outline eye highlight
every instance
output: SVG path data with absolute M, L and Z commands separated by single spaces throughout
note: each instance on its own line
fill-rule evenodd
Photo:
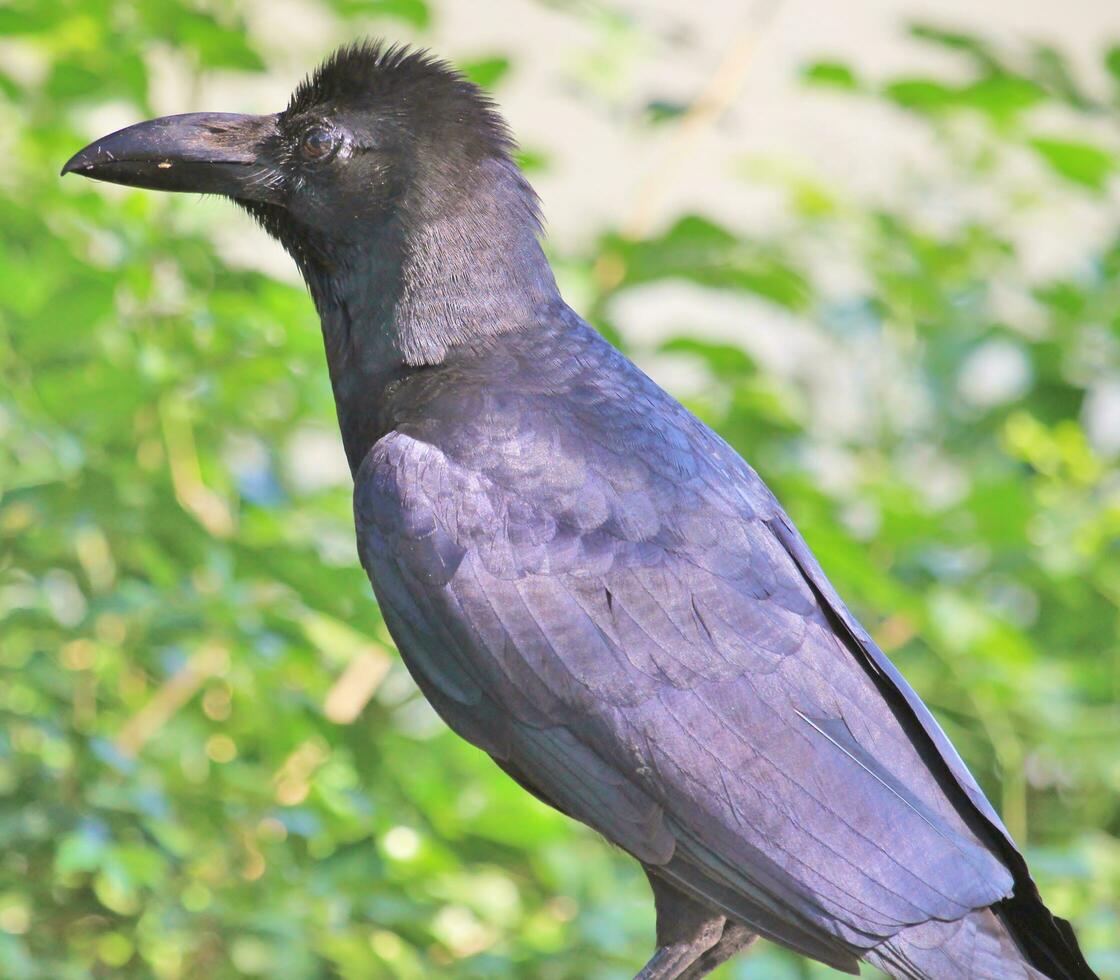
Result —
M 300 143 L 300 152 L 303 157 L 310 160 L 322 160 L 330 156 L 335 148 L 337 140 L 335 132 L 323 127 L 316 127 L 309 130 L 303 137 Z

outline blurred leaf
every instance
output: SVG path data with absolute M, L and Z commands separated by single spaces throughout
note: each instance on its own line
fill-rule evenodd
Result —
M 1118 169 L 1118 160 L 1115 154 L 1092 144 L 1064 139 L 1038 137 L 1031 140 L 1030 145 L 1055 172 L 1070 181 L 1097 190 L 1102 189 L 1109 178 Z
M 692 215 L 682 218 L 662 236 L 638 242 L 615 239 L 606 246 L 621 261 L 626 283 L 630 285 L 666 278 L 685 278 L 707 286 L 752 292 L 783 306 L 801 309 L 808 301 L 808 286 L 803 276 L 781 258 L 741 240 L 725 228 L 703 217 Z
M 652 124 L 657 124 L 677 119 L 688 111 L 689 106 L 684 103 L 654 100 L 647 103 L 645 107 L 645 119 Z
M 972 107 L 985 112 L 996 118 L 1005 118 L 1033 107 L 1046 100 L 1046 93 L 1034 82 L 1018 76 L 1003 74 L 994 74 L 986 77 L 963 88 L 960 93 L 961 105 Z
M 465 76 L 482 88 L 491 89 L 497 86 L 509 73 L 511 66 L 509 59 L 503 56 L 493 56 L 487 58 L 458 63 L 459 68 Z
M 919 78 L 903 78 L 887 84 L 884 90 L 887 97 L 901 106 L 924 112 L 939 112 L 959 104 L 959 93 L 948 85 L 931 79 Z
M 550 165 L 550 157 L 543 151 L 531 148 L 520 147 L 515 154 L 515 159 L 518 165 L 525 173 L 530 174 L 548 171 Z
M 888 83 L 884 90 L 888 98 L 905 108 L 931 114 L 968 109 L 981 111 L 997 119 L 1005 119 L 1034 106 L 1046 99 L 1046 94 L 1036 83 L 1018 76 L 1000 73 L 988 75 L 963 86 L 951 86 L 931 79 L 905 78 Z
M 12 4 L 0 7 L 0 35 L 5 37 L 36 33 L 53 26 L 53 19 L 46 3 L 40 6 L 25 3 L 21 5 Z
M 1069 62 L 1059 50 L 1051 45 L 1036 44 L 1033 51 L 1033 58 L 1037 78 L 1059 97 L 1081 109 L 1093 108 L 1093 101 L 1082 89 L 1075 78 Z
M 66 837 L 60 844 L 54 863 L 55 872 L 65 876 L 77 871 L 94 871 L 99 867 L 106 852 L 106 844 L 101 833 L 91 830 L 84 830 Z
M 224 28 L 210 15 L 192 11 L 176 18 L 176 37 L 179 43 L 194 49 L 198 53 L 202 66 L 214 68 L 228 68 L 253 71 L 263 70 L 265 66 L 260 54 L 252 47 L 244 33 Z
M 381 16 L 402 21 L 418 29 L 428 28 L 432 19 L 431 10 L 425 0 L 330 0 L 333 7 L 341 13 L 350 17 L 359 16 Z
M 73 102 L 79 99 L 124 97 L 139 105 L 144 105 L 147 91 L 147 70 L 142 60 L 132 52 L 123 52 L 113 56 L 111 74 L 106 78 L 108 66 L 99 59 L 92 59 L 84 64 L 76 61 L 55 63 L 46 82 L 46 94 L 65 103 Z
M 1120 45 L 1113 45 L 1107 49 L 1104 59 L 1105 66 L 1116 82 L 1120 85 Z
M 741 379 L 754 373 L 757 369 L 753 359 L 739 347 L 726 344 L 716 344 L 688 337 L 678 337 L 665 342 L 660 348 L 663 352 L 692 354 L 701 357 L 716 375 Z
M 993 49 L 985 40 L 975 35 L 943 28 L 927 23 L 920 22 L 910 25 L 910 35 L 916 38 L 939 46 L 970 55 L 977 64 L 986 71 L 999 70 L 1000 62 Z
M 803 70 L 802 75 L 803 79 L 812 84 L 820 85 L 852 90 L 860 86 L 856 75 L 852 68 L 844 63 L 832 61 L 819 61 L 808 64 Z

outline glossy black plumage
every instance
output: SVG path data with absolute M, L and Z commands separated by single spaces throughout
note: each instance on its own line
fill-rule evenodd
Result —
M 642 977 L 699 977 L 758 934 L 851 973 L 865 957 L 900 977 L 1091 977 L 1068 925 L 1050 916 L 999 819 L 921 702 L 843 605 L 793 525 L 758 476 L 732 449 L 617 352 L 562 302 L 539 246 L 535 198 L 509 158 L 510 138 L 492 108 L 470 84 L 423 54 L 358 45 L 341 51 L 300 88 L 286 112 L 251 125 L 257 170 L 227 191 L 287 245 L 301 267 L 319 309 L 344 442 L 353 469 L 359 553 L 402 657 L 441 717 L 535 795 L 596 829 L 644 864 L 657 893 L 659 952 Z M 308 127 L 329 127 L 333 158 L 322 165 L 306 158 Z M 99 177 L 97 157 L 85 151 L 77 170 Z

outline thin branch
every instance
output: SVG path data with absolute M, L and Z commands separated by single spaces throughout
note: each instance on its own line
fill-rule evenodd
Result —
M 640 184 L 631 213 L 621 226 L 624 237 L 639 239 L 648 235 L 660 209 L 687 161 L 696 152 L 700 135 L 717 122 L 739 96 L 758 45 L 778 10 L 781 0 L 758 0 L 749 14 L 744 28 L 737 34 L 706 85 L 677 123 L 669 146 L 661 162 Z
M 117 749 L 126 757 L 135 757 L 152 736 L 181 708 L 188 702 L 208 678 L 225 670 L 229 662 L 229 656 L 225 648 L 217 645 L 207 645 L 194 654 L 183 668 L 163 683 L 146 704 L 122 727 L 115 740 Z

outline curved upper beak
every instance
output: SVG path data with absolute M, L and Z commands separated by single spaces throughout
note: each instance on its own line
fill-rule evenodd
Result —
M 74 155 L 61 170 L 62 175 L 72 172 L 98 180 L 158 190 L 223 194 L 231 197 L 262 201 L 278 201 L 278 180 L 270 179 L 275 172 L 262 158 L 266 141 L 276 134 L 276 115 L 256 116 L 225 113 L 193 113 L 163 117 L 136 124 L 95 141 Z

